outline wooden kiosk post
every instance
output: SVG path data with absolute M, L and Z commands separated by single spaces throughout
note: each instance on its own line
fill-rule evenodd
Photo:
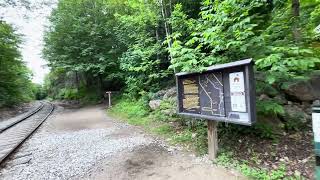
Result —
M 218 148 L 218 140 L 217 129 L 218 123 L 217 121 L 207 120 L 208 130 L 208 151 L 209 159 L 211 160 L 215 160 L 217 156 Z
M 207 71 L 202 72 L 188 73 L 184 72 L 176 74 L 178 106 L 178 114 L 203 119 L 207 119 L 208 129 L 208 147 L 209 157 L 212 161 L 217 157 L 218 147 L 218 142 L 217 127 L 219 121 L 223 122 L 232 123 L 250 126 L 256 121 L 255 96 L 255 82 L 253 70 L 253 63 L 252 59 L 246 59 L 229 63 L 212 66 L 207 68 Z

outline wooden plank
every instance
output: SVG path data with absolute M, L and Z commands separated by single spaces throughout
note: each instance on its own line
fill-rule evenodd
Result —
M 208 125 L 208 149 L 209 159 L 211 160 L 215 160 L 217 156 L 218 148 L 218 139 L 217 130 L 218 122 L 216 121 L 209 120 L 207 121 Z

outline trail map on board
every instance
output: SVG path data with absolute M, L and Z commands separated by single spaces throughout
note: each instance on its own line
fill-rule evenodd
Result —
M 225 116 L 224 103 L 223 85 L 222 78 L 222 73 L 209 73 L 211 74 L 207 74 L 199 76 L 199 83 L 200 89 L 199 93 L 201 98 L 200 101 L 201 110 L 201 114 L 206 115 L 210 115 Z

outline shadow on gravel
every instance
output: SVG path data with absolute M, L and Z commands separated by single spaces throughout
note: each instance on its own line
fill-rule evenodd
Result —
M 160 146 L 156 144 L 152 144 L 148 145 L 142 146 L 132 152 L 126 161 L 125 162 L 124 167 L 126 172 L 131 176 L 137 175 L 143 171 L 154 168 L 156 168 L 156 166 L 159 166 L 159 162 L 162 161 L 168 157 L 169 157 L 168 151 L 163 147 Z

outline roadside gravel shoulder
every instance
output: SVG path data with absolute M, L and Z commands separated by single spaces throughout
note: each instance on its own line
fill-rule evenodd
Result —
M 132 126 L 122 122 L 115 121 L 107 116 L 103 107 L 89 107 L 78 109 L 69 110 L 58 107 L 53 116 L 47 120 L 37 133 L 30 138 L 18 151 L 0 172 L 0 179 L 30 180 L 51 179 L 117 179 L 185 179 L 217 179 L 243 179 L 241 176 L 234 172 L 227 171 L 214 166 L 205 157 L 199 158 L 195 157 L 191 154 L 184 152 L 177 147 L 168 146 L 165 142 L 143 132 L 140 128 Z

